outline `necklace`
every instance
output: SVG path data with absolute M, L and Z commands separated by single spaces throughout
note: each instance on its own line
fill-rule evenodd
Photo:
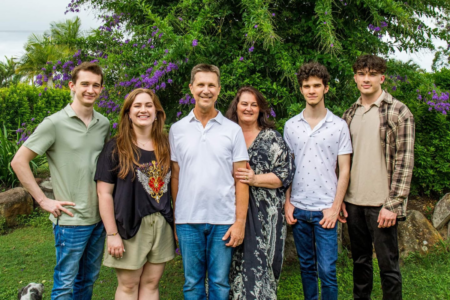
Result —
M 140 145 L 142 147 L 146 146 L 145 145 L 151 141 L 151 140 L 146 141 L 148 142 L 142 143 L 136 140 L 138 144 L 138 147 Z

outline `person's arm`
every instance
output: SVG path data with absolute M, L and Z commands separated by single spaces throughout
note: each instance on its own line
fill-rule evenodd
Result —
M 250 166 L 248 162 L 246 164 L 246 168 L 238 168 L 235 174 L 235 178 L 238 179 L 242 183 L 257 187 L 269 188 L 273 189 L 282 187 L 282 181 L 272 172 L 264 174 L 260 174 L 256 175 Z
M 228 230 L 222 240 L 227 240 L 230 236 L 230 241 L 225 245 L 227 246 L 236 247 L 242 243 L 245 235 L 245 229 L 247 213 L 248 209 L 249 197 L 249 189 L 248 185 L 235 178 L 236 202 L 236 219 L 234 224 Z M 234 162 L 233 164 L 234 174 L 238 168 L 245 168 L 246 161 L 242 161 L 238 162 Z
M 100 213 L 107 235 L 107 243 L 108 253 L 112 256 L 116 258 L 121 258 L 125 250 L 124 248 L 122 239 L 118 233 L 118 231 L 115 218 L 113 196 L 114 184 L 109 183 L 98 180 L 97 183 L 97 190 L 99 201 L 99 209 Z
M 404 104 L 399 113 L 398 122 L 396 132 L 396 147 L 394 169 L 392 175 L 389 196 L 381 210 L 378 218 L 379 228 L 387 228 L 395 225 L 397 218 L 402 212 L 400 205 L 405 202 L 409 194 L 412 177 L 414 162 L 415 122 L 413 116 L 407 107 Z
M 293 215 L 294 213 L 295 207 L 291 204 L 290 199 L 291 195 L 292 185 L 290 185 L 286 192 L 285 207 L 284 205 L 286 221 L 289 225 L 293 225 L 297 222 L 297 218 L 296 220 Z
M 351 154 L 338 155 L 339 176 L 336 194 L 331 208 L 325 209 L 322 211 L 324 216 L 322 220 L 318 223 L 324 228 L 334 228 L 340 213 L 344 197 L 346 193 L 349 181 L 350 175 L 350 170 Z
M 174 222 L 175 224 L 175 209 L 176 201 L 179 185 L 179 174 L 180 168 L 177 162 L 173 161 L 171 161 L 171 187 L 172 203 L 174 215 Z M 174 235 L 177 242 L 178 242 L 178 238 L 176 232 L 176 226 L 174 225 Z
M 21 146 L 14 157 L 11 163 L 11 166 L 24 188 L 25 188 L 44 210 L 50 212 L 56 219 L 61 215 L 62 211 L 72 217 L 74 217 L 72 213 L 63 206 L 69 205 L 75 206 L 75 203 L 66 201 L 59 201 L 47 198 L 38 185 L 34 177 L 29 164 L 37 155 L 37 154 L 26 147 L 25 146 Z

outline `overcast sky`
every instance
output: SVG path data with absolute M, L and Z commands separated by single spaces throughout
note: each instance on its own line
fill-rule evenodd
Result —
M 65 8 L 70 1 L 66 0 L 0 0 L 0 60 L 5 61 L 5 56 L 9 57 L 14 56 L 19 57 L 24 54 L 23 46 L 26 42 L 29 35 L 33 33 L 41 34 L 45 31 L 49 29 L 49 23 L 57 21 L 63 21 L 68 18 L 80 17 L 82 25 L 82 30 L 88 30 L 100 26 L 100 22 L 96 18 L 96 12 L 82 9 L 80 13 L 75 14 L 71 13 L 64 15 Z M 391 56 L 407 62 L 410 58 L 422 68 L 431 71 L 431 64 L 435 54 L 428 50 L 424 50 L 419 53 L 414 54 L 402 53 L 397 53 Z M 435 41 L 436 48 L 439 46 L 446 46 L 446 42 L 439 40 Z

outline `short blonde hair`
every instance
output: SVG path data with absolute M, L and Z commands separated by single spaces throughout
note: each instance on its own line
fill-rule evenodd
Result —
M 214 65 L 206 64 L 199 64 L 195 66 L 194 66 L 191 72 L 191 75 L 190 84 L 193 84 L 195 78 L 195 74 L 199 72 L 211 72 L 216 74 L 218 78 L 218 83 L 220 87 L 220 71 L 218 67 Z

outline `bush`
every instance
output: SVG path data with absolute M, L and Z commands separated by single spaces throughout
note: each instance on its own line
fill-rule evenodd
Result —
M 10 87 L 0 89 L 0 124 L 5 124 L 7 130 L 16 130 L 18 127 L 25 127 L 30 124 L 30 128 L 34 127 L 42 121 L 47 116 L 60 110 L 68 104 L 71 100 L 70 92 L 68 90 L 56 89 L 49 89 L 41 87 L 37 87 L 24 84 L 18 84 Z M 22 128 L 21 133 L 27 128 Z M 23 126 L 19 125 L 24 124 Z

